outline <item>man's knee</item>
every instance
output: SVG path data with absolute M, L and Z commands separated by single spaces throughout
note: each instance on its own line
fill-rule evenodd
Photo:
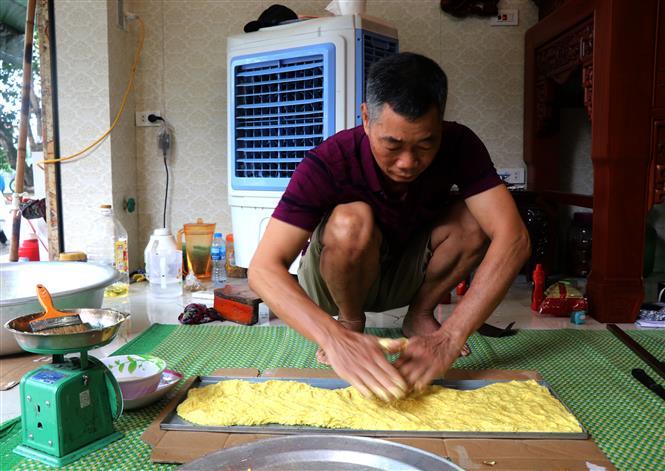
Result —
M 336 206 L 326 224 L 323 236 L 323 246 L 342 249 L 348 251 L 351 255 L 355 252 L 360 253 L 364 252 L 367 248 L 377 243 L 379 235 L 375 225 L 373 213 L 371 207 L 367 204 L 363 202 L 355 202 Z

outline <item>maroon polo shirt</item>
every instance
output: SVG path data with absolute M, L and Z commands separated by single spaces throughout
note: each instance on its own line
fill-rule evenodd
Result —
M 373 209 L 375 220 L 391 247 L 399 248 L 418 230 L 429 226 L 450 200 L 450 189 L 455 184 L 464 198 L 483 192 L 501 183 L 486 148 L 479 138 L 469 128 L 455 122 L 444 121 L 441 147 L 431 165 L 410 184 L 405 198 L 392 197 L 384 189 L 385 176 L 376 163 L 371 150 L 369 140 L 362 126 L 342 131 L 329 138 L 308 153 L 296 168 L 286 189 L 273 214 L 274 218 L 312 232 L 322 219 L 338 205 L 358 201 L 366 202 Z

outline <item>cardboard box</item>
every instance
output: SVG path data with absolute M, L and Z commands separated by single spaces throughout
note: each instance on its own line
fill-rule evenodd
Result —
M 571 470 L 611 470 L 615 469 L 592 440 L 488 439 L 393 438 L 389 440 L 418 448 L 448 458 L 467 470 Z M 231 433 L 167 431 L 158 428 L 161 422 L 178 404 L 195 378 L 190 378 L 180 392 L 164 409 L 140 438 L 154 448 L 150 457 L 154 463 L 185 463 L 216 451 L 252 441 L 270 438 L 276 435 Z M 543 378 L 536 372 L 523 370 L 484 370 L 478 371 L 453 369 L 445 376 L 450 379 L 533 379 L 538 380 Z M 280 368 L 263 371 L 262 377 L 317 377 L 321 378 L 336 377 L 332 370 Z M 257 369 L 220 369 L 210 375 L 252 377 L 260 376 Z
M 8 390 L 18 385 L 21 379 L 25 374 L 34 369 L 52 362 L 52 356 L 36 355 L 24 352 L 22 353 L 6 356 L 0 358 L 0 391 Z

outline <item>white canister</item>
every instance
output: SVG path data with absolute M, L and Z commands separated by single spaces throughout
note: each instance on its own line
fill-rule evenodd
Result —
M 178 249 L 175 239 L 168 229 L 164 228 L 155 229 L 144 252 L 144 257 L 146 268 L 146 277 L 150 283 L 149 287 L 149 291 L 152 296 L 159 298 L 165 298 L 176 297 L 182 295 L 182 251 Z

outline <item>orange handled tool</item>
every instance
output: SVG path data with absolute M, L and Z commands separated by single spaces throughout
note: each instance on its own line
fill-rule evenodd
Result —
M 60 311 L 55 308 L 49 291 L 43 285 L 39 284 L 36 287 L 37 297 L 40 303 L 45 310 L 44 314 L 30 321 L 29 325 L 32 332 L 51 331 L 48 333 L 75 333 L 87 331 L 90 325 L 82 323 L 79 315 L 69 312 Z M 57 331 L 52 331 L 52 329 L 57 329 Z

